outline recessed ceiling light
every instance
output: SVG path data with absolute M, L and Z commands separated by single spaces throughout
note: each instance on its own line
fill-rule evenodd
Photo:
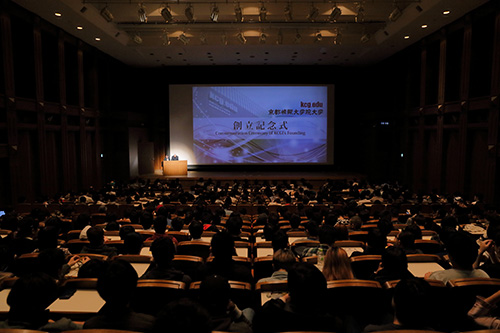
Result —
M 445 10 L 441 13 L 444 15 L 449 15 L 450 14 L 450 10 Z
M 62 17 L 62 14 L 60 12 L 56 12 L 53 14 L 57 17 Z
M 404 39 L 408 39 L 411 37 L 408 35 L 406 35 L 405 34 Z
M 76 29 L 79 30 L 83 30 L 83 26 L 77 26 Z
M 101 41 L 101 38 L 99 37 L 95 37 L 95 41 Z
M 420 27 L 423 29 L 427 28 L 429 26 L 426 24 L 424 24 Z

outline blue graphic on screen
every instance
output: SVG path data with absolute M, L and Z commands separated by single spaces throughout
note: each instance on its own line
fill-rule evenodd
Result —
M 272 87 L 264 86 L 218 87 L 193 87 L 193 130 L 194 153 L 198 162 L 202 164 L 224 163 L 327 163 L 327 86 L 293 86 Z

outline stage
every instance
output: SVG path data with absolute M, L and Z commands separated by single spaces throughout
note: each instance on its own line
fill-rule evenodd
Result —
M 246 180 L 254 182 L 259 181 L 276 181 L 280 182 L 285 181 L 296 181 L 304 179 L 316 186 L 322 184 L 328 180 L 358 180 L 365 179 L 366 175 L 353 172 L 343 172 L 337 171 L 333 172 L 319 171 L 269 171 L 257 170 L 253 171 L 245 170 L 238 171 L 214 170 L 188 170 L 188 175 L 168 176 L 164 176 L 161 169 L 157 169 L 154 174 L 140 176 L 143 178 L 153 180 L 159 179 L 162 180 L 168 180 L 177 179 L 186 183 L 195 182 L 201 178 L 205 179 L 211 179 L 215 181 L 228 182 L 235 180 L 242 181 Z

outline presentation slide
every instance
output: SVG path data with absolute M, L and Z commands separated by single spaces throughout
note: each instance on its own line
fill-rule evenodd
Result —
M 170 146 L 171 154 L 176 153 L 182 159 L 187 159 L 190 165 L 235 164 L 333 164 L 333 86 L 321 85 L 250 85 L 172 85 L 170 89 Z

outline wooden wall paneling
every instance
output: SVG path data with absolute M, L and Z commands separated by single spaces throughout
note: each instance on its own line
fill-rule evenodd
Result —
M 439 59 L 438 82 L 438 110 L 436 134 L 436 143 L 434 147 L 434 152 L 435 166 L 433 176 L 431 183 L 431 187 L 441 192 L 443 185 L 443 168 L 442 164 L 443 154 L 443 130 L 445 95 L 446 65 L 446 45 L 447 47 L 444 31 L 442 31 L 442 35 L 439 46 Z
M 426 60 L 427 54 L 425 44 L 422 42 L 421 51 L 420 82 L 420 100 L 418 124 L 416 139 L 413 143 L 414 150 L 413 179 L 413 188 L 418 191 L 424 189 L 422 188 L 424 173 L 424 161 L 427 160 L 424 150 L 424 145 L 425 133 L 424 131 L 425 121 L 423 113 L 423 106 L 425 105 L 426 93 Z
M 487 166 L 488 152 L 487 148 L 488 132 L 487 130 L 474 128 L 475 129 L 469 129 L 469 142 L 470 148 L 468 149 L 469 155 L 467 159 L 469 164 L 467 181 L 468 180 L 465 191 L 470 194 L 481 193 L 486 195 L 487 182 L 487 178 L 486 174 Z
M 78 80 L 78 100 L 80 111 L 80 164 L 80 169 L 81 175 L 79 175 L 81 180 L 81 184 L 84 188 L 88 188 L 91 183 L 90 178 L 90 164 L 88 147 L 86 137 L 86 127 L 84 87 L 84 74 L 82 42 L 78 40 L 77 47 L 77 62 L 78 66 L 77 70 Z
M 68 125 L 68 113 L 66 99 L 66 80 L 65 57 L 65 47 L 64 43 L 65 33 L 60 29 L 58 36 L 58 56 L 59 78 L 59 96 L 61 120 L 61 142 L 62 164 L 63 182 L 62 186 L 64 191 L 74 189 L 74 179 L 72 176 L 72 166 L 70 152 L 75 150 L 70 143 Z
M 19 183 L 20 179 L 18 150 L 19 142 L 16 109 L 14 73 L 14 69 L 12 49 L 12 32 L 10 22 L 10 18 L 5 9 L 8 8 L 7 0 L 1 0 L 0 13 L 0 37 L 2 40 L 2 51 L 4 75 L 5 97 L 6 120 L 7 130 L 8 157 L 10 176 L 10 192 L 12 203 L 15 204 L 19 194 Z
M 443 189 L 445 193 L 452 193 L 456 191 L 462 191 L 459 187 L 460 181 L 460 175 L 458 167 L 459 153 L 460 153 L 458 148 L 459 144 L 459 130 L 447 130 L 444 134 L 444 177 L 444 187 Z
M 500 180 L 498 159 L 500 151 L 499 146 L 499 136 L 498 129 L 499 125 L 500 91 L 500 7 L 497 2 L 497 8 L 494 29 L 494 38 L 492 66 L 491 93 L 491 104 L 488 121 L 488 152 L 487 175 L 487 180 L 488 188 L 485 194 L 485 199 L 491 202 L 500 197 L 500 190 L 495 186 Z

